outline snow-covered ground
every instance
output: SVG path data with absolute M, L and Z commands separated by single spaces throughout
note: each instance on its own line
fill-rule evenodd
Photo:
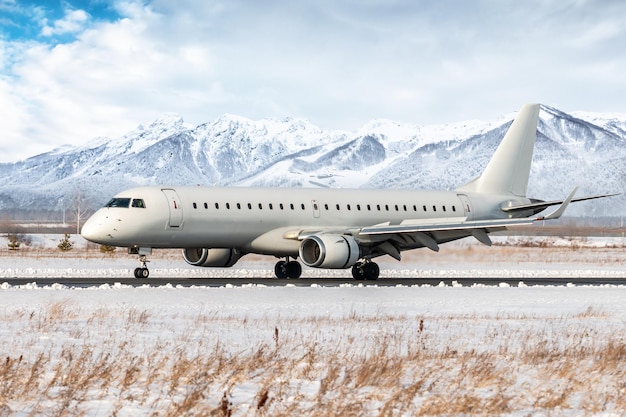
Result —
M 402 263 L 387 257 L 377 259 L 381 268 L 381 277 L 443 278 L 480 277 L 513 278 L 552 277 L 575 278 L 579 277 L 626 278 L 626 238 L 619 237 L 586 238 L 493 236 L 494 246 L 487 247 L 472 239 L 466 239 L 442 245 L 439 253 L 423 249 L 403 253 Z M 17 251 L 7 251 L 6 238 L 0 238 L 0 278 L 75 277 L 100 277 L 129 278 L 133 276 L 133 269 L 139 265 L 134 256 L 126 254 L 123 248 L 110 255 L 101 253 L 98 246 L 88 243 L 79 236 L 70 236 L 75 248 L 70 252 L 61 252 L 56 248 L 63 236 L 47 234 L 30 235 L 30 244 Z M 275 258 L 270 257 L 246 256 L 232 268 L 198 268 L 185 263 L 179 250 L 156 250 L 149 258 L 150 277 L 155 278 L 245 278 L 250 277 L 273 278 Z M 303 277 L 340 277 L 351 278 L 351 270 L 321 270 L 304 267 Z
M 446 415 L 567 415 L 622 416 L 626 411 L 626 286 L 611 285 L 592 287 L 527 287 L 523 286 L 415 286 L 383 287 L 360 285 L 295 287 L 227 286 L 222 288 L 130 287 L 117 284 L 78 289 L 55 285 L 49 287 L 0 285 L 0 415 L 5 416 L 135 416 L 226 415 L 238 416 L 349 415 L 379 416 Z M 464 241 L 436 254 L 421 250 L 407 255 L 404 263 L 380 262 L 383 267 L 395 266 L 422 273 L 455 275 L 466 269 L 517 275 L 532 271 L 545 274 L 600 271 L 607 276 L 625 276 L 624 247 L 620 239 L 587 239 L 573 243 L 553 241 L 549 248 L 533 247 L 535 241 L 503 242 L 491 249 Z M 15 275 L 112 274 L 135 267 L 132 257 L 100 255 L 77 249 L 70 255 L 52 255 L 47 243 L 42 250 L 30 249 L 19 254 L 1 252 L 0 274 Z M 155 257 L 152 272 L 192 274 L 175 253 Z M 261 271 L 274 261 L 254 258 L 236 271 Z

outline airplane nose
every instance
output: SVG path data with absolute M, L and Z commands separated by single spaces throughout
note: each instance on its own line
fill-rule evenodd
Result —
M 97 220 L 95 215 L 87 220 L 83 225 L 81 231 L 81 236 L 88 241 L 97 242 L 102 239 L 101 233 L 101 226 Z
M 94 237 L 93 236 L 94 231 L 93 222 L 91 222 L 91 219 L 88 219 L 83 225 L 80 232 L 81 236 L 87 240 L 91 240 L 90 238 Z

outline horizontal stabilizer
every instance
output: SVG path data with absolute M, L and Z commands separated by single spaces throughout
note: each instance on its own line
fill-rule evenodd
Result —
M 512 213 L 522 211 L 526 211 L 531 210 L 537 213 L 542 211 L 551 206 L 562 204 L 566 200 L 556 200 L 552 201 L 538 201 L 533 203 L 513 206 L 505 207 L 500 208 L 503 212 Z M 603 194 L 605 195 L 600 195 L 581 197 L 572 199 L 571 202 L 577 202 L 596 199 L 610 197 L 615 196 L 620 194 Z

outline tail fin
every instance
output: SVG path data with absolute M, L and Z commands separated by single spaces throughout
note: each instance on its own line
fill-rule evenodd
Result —
M 540 104 L 526 104 L 520 110 L 481 176 L 457 189 L 457 191 L 512 195 L 524 197 L 526 193 L 535 141 Z

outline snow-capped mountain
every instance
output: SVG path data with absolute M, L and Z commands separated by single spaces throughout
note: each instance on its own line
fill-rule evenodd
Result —
M 121 190 L 141 185 L 215 185 L 297 187 L 332 187 L 453 189 L 478 176 L 492 155 L 515 115 L 511 114 L 495 122 L 471 121 L 444 125 L 426 126 L 403 124 L 388 120 L 374 120 L 355 132 L 323 129 L 305 120 L 289 118 L 281 120 L 266 119 L 257 121 L 227 114 L 211 122 L 195 126 L 186 125 L 179 115 L 166 115 L 119 138 L 98 138 L 81 147 L 64 147 L 15 163 L 0 164 L 0 210 L 45 210 L 60 211 L 71 206 L 79 193 L 92 208 L 100 206 Z M 546 200 L 562 198 L 577 185 L 580 194 L 624 193 L 626 186 L 626 115 L 582 113 L 567 114 L 551 107 L 542 106 L 528 195 Z M 578 216 L 622 216 L 626 214 L 626 199 L 623 195 L 604 200 L 577 204 L 568 209 L 568 214 Z

